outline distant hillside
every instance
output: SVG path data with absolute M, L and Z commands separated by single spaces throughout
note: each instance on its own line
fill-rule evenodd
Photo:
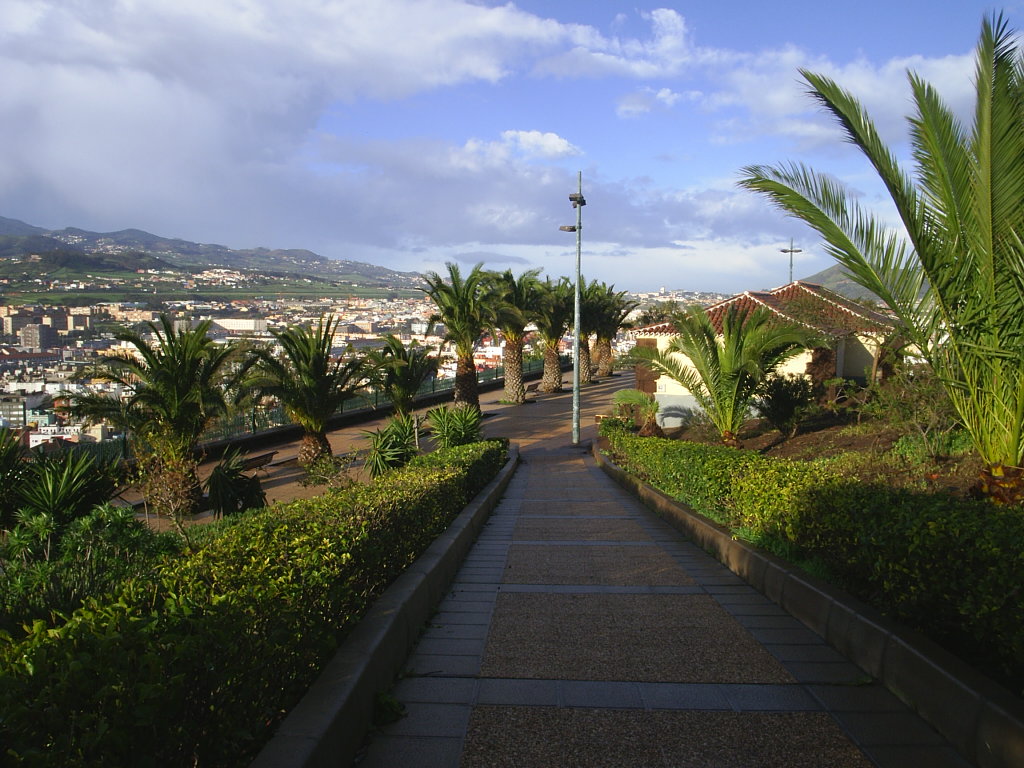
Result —
M 835 292 L 854 300 L 868 298 L 877 301 L 878 297 L 855 282 L 852 279 L 842 266 L 837 264 L 822 271 L 807 277 L 799 279 L 803 281 L 818 284 Z
M 401 272 L 363 262 L 329 259 L 307 250 L 295 249 L 276 250 L 261 248 L 236 250 L 217 244 L 202 244 L 175 238 L 166 238 L 134 228 L 108 233 L 98 233 L 71 227 L 59 230 L 46 230 L 18 220 L 0 217 L 0 258 L 26 257 L 32 254 L 59 254 L 58 258 L 67 259 L 70 254 L 83 254 L 98 259 L 98 265 L 118 264 L 121 269 L 165 268 L 170 266 L 193 272 L 197 268 L 219 267 L 250 270 L 277 276 L 297 275 L 314 277 L 330 281 L 346 281 L 367 286 L 410 287 L 420 285 L 421 279 L 417 273 Z M 84 268 L 99 269 L 104 267 L 92 265 Z

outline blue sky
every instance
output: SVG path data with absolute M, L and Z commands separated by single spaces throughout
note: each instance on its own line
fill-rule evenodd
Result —
M 729 292 L 777 286 L 787 280 L 788 258 L 778 251 L 795 239 L 797 278 L 815 273 L 831 264 L 813 234 L 734 185 L 743 165 L 798 161 L 840 177 L 862 201 L 887 216 L 885 202 L 868 169 L 802 91 L 798 68 L 827 73 L 861 98 L 896 151 L 905 152 L 908 66 L 932 82 L 961 115 L 970 115 L 974 48 L 983 16 L 1001 9 L 1014 27 L 1024 18 L 1019 1 L 997 6 L 971 0 L 865 0 L 857 4 L 799 0 L 627 4 L 590 0 L 498 2 L 455 0 L 57 0 L 0 0 L 0 214 L 50 228 L 77 226 L 103 232 L 136 226 L 164 236 L 243 247 L 308 248 L 326 256 L 367 261 L 403 270 L 443 270 L 446 260 L 519 271 L 538 266 L 554 277 L 572 272 L 576 241 L 557 227 L 575 221 L 567 197 L 582 170 L 585 196 L 583 262 L 585 275 L 631 290 L 674 288 Z

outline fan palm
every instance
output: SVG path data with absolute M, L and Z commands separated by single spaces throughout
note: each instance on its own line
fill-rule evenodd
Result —
M 526 393 L 523 381 L 523 349 L 527 334 L 526 327 L 532 321 L 540 298 L 541 284 L 538 279 L 539 269 L 525 271 L 517 279 L 510 270 L 494 275 L 491 280 L 492 299 L 497 305 L 497 324 L 505 341 L 503 357 L 505 382 L 504 395 L 506 401 L 520 405 L 526 401 Z
M 367 367 L 364 358 L 347 356 L 337 357 L 332 355 L 334 336 L 341 319 L 330 316 L 320 319 L 315 327 L 298 325 L 271 332 L 281 349 L 279 357 L 264 349 L 254 352 L 256 361 L 246 385 L 248 395 L 255 398 L 271 397 L 279 401 L 289 419 L 304 430 L 298 457 L 300 465 L 308 467 L 333 454 L 327 436 L 327 422 L 342 406 L 345 401 L 355 397 L 367 382 Z
M 747 416 L 751 402 L 762 380 L 786 361 L 814 341 L 812 333 L 804 327 L 777 322 L 765 308 L 746 313 L 736 305 L 728 308 L 722 319 L 721 334 L 715 327 L 705 310 L 696 304 L 673 320 L 679 335 L 672 337 L 664 351 L 651 347 L 635 347 L 631 355 L 661 375 L 666 375 L 684 386 L 696 400 L 719 432 L 724 445 L 739 446 L 738 433 Z M 690 364 L 680 359 L 681 354 Z
M 197 471 L 196 449 L 201 436 L 214 419 L 227 411 L 227 393 L 239 372 L 229 375 L 228 370 L 238 351 L 234 345 L 218 345 L 208 335 L 210 320 L 203 321 L 194 328 L 178 328 L 169 316 L 161 315 L 158 323 L 146 322 L 156 342 L 151 343 L 136 331 L 126 330 L 116 334 L 116 338 L 134 347 L 134 353 L 125 353 L 108 361 L 101 375 L 103 379 L 120 385 L 127 394 L 125 399 L 96 392 L 75 397 L 71 410 L 88 421 L 96 422 L 105 420 L 129 434 L 140 462 L 147 501 L 159 512 L 170 514 L 176 521 L 197 511 L 201 494 Z
M 574 285 L 565 277 L 554 283 L 548 278 L 542 283 L 535 318 L 544 358 L 544 368 L 539 390 L 546 393 L 562 391 L 562 370 L 558 346 L 572 322 L 574 311 Z
M 783 210 L 819 231 L 829 252 L 857 282 L 880 297 L 903 323 L 908 336 L 942 381 L 985 466 L 978 490 L 1000 502 L 1024 499 L 1024 365 L 1024 130 L 1024 68 L 1014 35 L 1000 15 L 984 21 L 976 52 L 974 124 L 964 127 L 932 87 L 913 73 L 908 75 L 916 110 L 909 120 L 915 167 L 913 177 L 902 169 L 859 102 L 830 79 L 803 70 L 812 95 L 839 121 L 848 139 L 864 154 L 881 178 L 899 213 L 903 231 L 897 233 L 860 208 L 834 180 L 800 165 L 745 167 L 740 185 L 763 194 Z
M 467 404 L 479 409 L 479 400 L 476 370 L 473 358 L 474 347 L 484 332 L 492 323 L 494 312 L 488 289 L 488 273 L 482 269 L 482 264 L 475 265 L 469 274 L 464 278 L 457 264 L 448 262 L 446 266 L 448 271 L 447 281 L 436 272 L 428 272 L 425 277 L 427 287 L 420 289 L 434 301 L 438 311 L 429 319 L 431 324 L 441 322 L 445 327 L 445 339 L 454 345 L 456 352 L 456 376 L 454 390 L 455 404 Z

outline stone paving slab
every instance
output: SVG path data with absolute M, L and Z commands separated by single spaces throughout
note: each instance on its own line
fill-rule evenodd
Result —
M 536 545 L 515 543 L 510 549 L 502 582 L 517 584 L 634 585 L 691 585 L 695 583 L 672 557 L 660 549 L 629 547 L 617 545 L 583 547 L 568 545 Z
M 497 600 L 481 669 L 483 676 L 579 680 L 619 680 L 687 682 L 737 682 L 790 683 L 795 678 L 707 595 L 625 595 L 593 594 L 583 595 L 500 593 Z
M 564 498 L 557 499 L 535 499 L 527 501 L 524 514 L 531 516 L 554 516 L 621 517 L 623 513 L 623 506 L 620 502 L 603 500 L 593 500 L 581 505 L 567 504 Z
M 521 518 L 514 528 L 513 538 L 517 540 L 546 541 L 650 541 L 650 537 L 635 521 L 611 518 L 607 519 L 582 518 L 571 520 L 556 518 L 547 519 L 529 518 Z
M 671 711 L 639 712 L 634 710 L 477 706 L 472 712 L 460 765 L 464 768 L 495 768 L 531 766 L 552 766 L 588 768 L 670 768 L 749 768 L 756 765 L 761 768 L 871 768 L 871 764 L 826 713 L 791 713 L 675 712 Z

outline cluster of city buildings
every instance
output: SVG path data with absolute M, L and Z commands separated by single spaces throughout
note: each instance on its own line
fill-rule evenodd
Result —
M 34 446 L 54 441 L 86 442 L 107 439 L 107 431 L 67 422 L 56 406 L 76 395 L 91 391 L 119 395 L 117 386 L 94 376 L 95 367 L 107 356 L 133 352 L 134 347 L 115 338 L 115 329 L 128 326 L 146 332 L 146 322 L 156 322 L 162 312 L 172 315 L 179 322 L 193 324 L 209 319 L 211 336 L 225 342 L 242 338 L 273 343 L 272 331 L 299 324 L 314 324 L 330 314 L 340 319 L 334 342 L 339 354 L 349 347 L 360 348 L 379 345 L 382 334 L 393 334 L 408 344 L 415 342 L 435 348 L 442 360 L 440 377 L 454 377 L 454 358 L 444 346 L 444 327 L 429 322 L 437 308 L 426 295 L 409 298 L 392 297 L 303 300 L 268 298 L 226 301 L 177 301 L 164 303 L 160 310 L 133 302 L 111 302 L 82 307 L 38 305 L 0 306 L 3 336 L 0 340 L 0 426 L 20 430 L 27 445 Z M 501 339 L 485 337 L 477 349 L 475 361 L 480 371 L 502 365 L 503 352 Z M 671 299 L 685 303 L 704 300 L 703 296 L 662 291 L 637 296 L 642 304 Z M 571 337 L 563 340 L 564 351 L 571 349 Z M 623 338 L 624 348 L 633 342 Z

